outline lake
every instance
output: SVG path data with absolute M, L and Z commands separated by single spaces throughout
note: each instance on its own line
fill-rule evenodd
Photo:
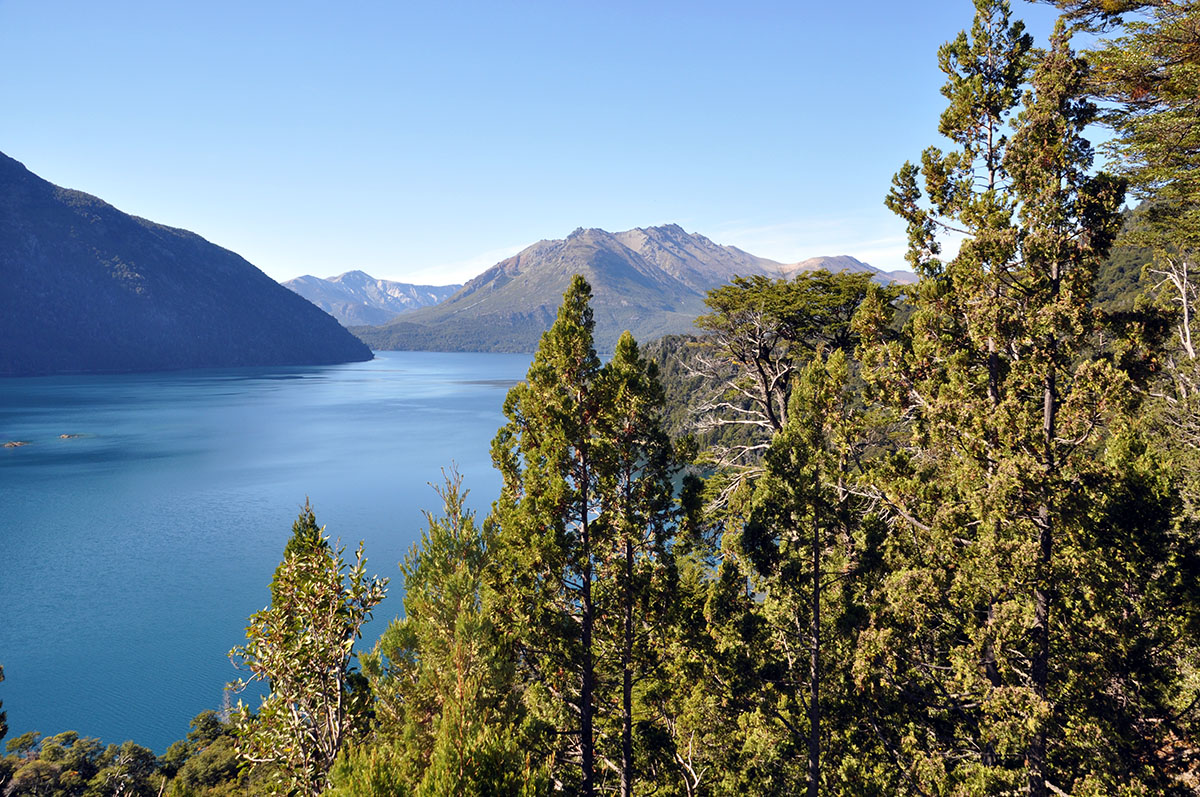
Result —
M 29 446 L 0 449 L 0 655 L 6 678 L 0 690 L 12 737 L 33 729 L 48 735 L 69 729 L 113 743 L 130 739 L 159 751 L 188 732 L 188 722 L 198 711 L 221 708 L 225 684 L 239 675 L 226 657 L 230 647 L 243 643 L 246 618 L 269 603 L 268 585 L 305 496 L 311 499 L 319 523 L 349 550 L 365 539 L 368 570 L 393 579 L 361 646 L 369 646 L 401 608 L 402 588 L 397 565 L 424 528 L 420 509 L 441 509 L 429 483 L 441 481 L 441 469 L 456 463 L 471 494 L 469 503 L 482 516 L 499 491 L 500 478 L 490 465 L 489 443 L 503 420 L 501 408 L 507 388 L 524 377 L 531 355 L 382 351 L 373 362 L 337 366 L 211 370 L 148 374 L 0 379 L 0 441 L 28 440 Z

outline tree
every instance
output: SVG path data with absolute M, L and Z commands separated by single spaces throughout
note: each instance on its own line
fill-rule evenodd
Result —
M 1139 532 L 1161 543 L 1153 550 L 1134 545 L 1128 505 L 1119 511 L 1109 499 L 1156 469 L 1127 440 L 1132 405 L 1128 379 L 1096 345 L 1099 328 L 1090 303 L 1096 269 L 1118 231 L 1122 181 L 1092 170 L 1092 149 L 1082 134 L 1097 112 L 1083 97 L 1087 66 L 1071 52 L 1065 26 L 1059 23 L 1048 51 L 1040 55 L 993 183 L 988 160 L 964 143 L 950 156 L 928 149 L 919 168 L 907 164 L 898 175 L 888 204 L 909 222 L 911 260 L 923 274 L 904 341 L 864 346 L 865 374 L 906 425 L 894 454 L 882 460 L 873 477 L 894 523 L 884 553 L 891 568 L 869 629 L 859 639 L 859 678 L 869 698 L 896 708 L 884 743 L 907 760 L 914 789 L 990 792 L 1022 788 L 1031 793 L 1166 793 L 1175 786 L 1162 736 L 1147 744 L 1128 730 L 1176 721 L 1166 710 L 1181 682 L 1163 664 L 1179 653 L 1181 641 L 1169 628 L 1188 616 L 1185 596 L 1169 585 L 1182 576 L 1187 545 L 1161 514 L 1170 497 L 1143 498 Z M 957 224 L 970 235 L 952 260 L 938 261 L 937 230 Z M 1110 633 L 1158 653 L 1120 659 L 1095 643 Z M 976 32 L 983 16 L 1012 31 L 1004 3 L 978 0 Z M 1141 681 L 1169 684 L 1148 701 L 1126 699 Z M 1017 58 L 1017 48 L 994 50 L 994 59 Z M 1172 606 L 1170 619 L 1154 620 L 1155 607 Z M 880 329 L 867 307 L 859 324 Z M 953 115 L 942 131 L 965 129 Z M 956 85 L 978 85 L 950 79 L 953 111 Z M 916 184 L 923 175 L 928 206 Z
M 165 782 L 151 783 L 151 776 L 157 772 L 157 759 L 152 751 L 131 741 L 127 741 L 120 745 L 110 744 L 97 761 L 98 770 L 89 783 L 89 792 L 117 797 L 149 797 L 158 793 Z
M 1114 167 L 1129 180 L 1134 194 L 1143 200 L 1136 223 L 1128 227 L 1123 235 L 1130 244 L 1151 249 L 1154 263 L 1145 269 L 1153 284 L 1152 292 L 1159 305 L 1172 311 L 1177 324 L 1174 345 L 1163 351 L 1165 379 L 1156 389 L 1160 402 L 1154 413 L 1165 431 L 1162 442 L 1172 454 L 1183 477 L 1185 501 L 1192 516 L 1200 514 L 1200 472 L 1194 452 L 1200 448 L 1200 425 L 1195 421 L 1200 408 L 1200 331 L 1196 327 L 1198 270 L 1200 246 L 1200 111 L 1195 98 L 1200 95 L 1200 10 L 1195 3 L 1164 0 L 1113 3 L 1086 0 L 1064 4 L 1093 28 L 1116 32 L 1085 53 L 1093 67 L 1088 88 L 1108 106 L 1103 118 L 1116 134 L 1109 147 Z
M 701 430 L 726 427 L 740 430 L 733 443 L 716 452 L 722 465 L 752 465 L 769 444 L 771 436 L 781 431 L 787 423 L 788 400 L 797 370 L 820 347 L 850 351 L 858 341 L 850 322 L 872 285 L 869 273 L 817 271 L 798 274 L 793 280 L 773 280 L 766 277 L 736 278 L 728 285 L 711 290 L 705 301 L 712 312 L 697 319 L 696 325 L 708 333 L 700 342 L 701 355 L 695 368 L 718 389 L 696 409 Z M 894 299 L 899 291 L 887 289 L 888 299 Z
M 596 420 L 602 410 L 596 386 L 601 364 L 594 349 L 590 285 L 577 274 L 567 289 L 555 323 L 543 336 L 526 380 L 510 390 L 503 407 L 508 423 L 500 429 L 492 445 L 493 461 L 503 478 L 503 489 L 494 511 L 500 527 L 500 557 L 497 584 L 504 614 L 521 641 L 521 660 L 529 677 L 546 691 L 556 709 L 547 719 L 559 727 L 576 724 L 574 757 L 579 766 L 578 792 L 589 797 L 595 792 L 595 701 L 596 679 L 594 640 L 596 618 L 593 593 L 596 548 L 594 517 L 600 512 L 595 454 Z
M 647 676 L 654 665 L 650 637 L 661 624 L 668 596 L 673 592 L 674 562 L 670 546 L 675 515 L 673 479 L 678 470 L 672 444 L 663 429 L 662 416 L 664 400 L 655 365 L 642 357 L 633 336 L 627 331 L 619 339 L 612 359 L 602 369 L 598 378 L 603 410 L 597 421 L 600 512 L 597 521 L 607 528 L 603 538 L 613 547 L 600 553 L 600 577 L 615 588 L 621 629 L 617 643 L 621 684 L 620 727 L 621 744 L 619 793 L 624 797 L 632 795 L 637 774 L 634 761 L 634 681 Z
M 562 787 L 590 795 L 600 786 L 598 771 L 613 771 L 619 776 L 621 793 L 632 793 L 635 779 L 635 685 L 652 661 L 646 641 L 651 630 L 638 608 L 650 609 L 670 580 L 669 536 L 673 513 L 673 453 L 660 424 L 660 388 L 654 369 L 640 355 L 631 335 L 623 336 L 612 361 L 602 368 L 594 349 L 590 286 L 576 275 L 566 293 L 555 324 L 544 334 L 525 382 L 510 390 L 503 409 L 508 420 L 493 442 L 493 460 L 503 477 L 503 491 L 493 513 L 499 525 L 496 585 L 499 612 L 517 640 L 522 676 L 529 682 L 524 697 L 536 714 L 558 727 L 575 726 L 573 749 L 559 752 L 579 764 L 579 783 L 571 782 L 561 766 L 555 770 Z M 620 701 L 610 701 L 607 687 L 616 680 L 621 684 Z M 619 753 L 611 752 L 609 728 L 618 727 Z
M 741 543 L 757 577 L 756 588 L 764 594 L 763 611 L 778 641 L 779 659 L 783 665 L 776 687 L 788 695 L 794 705 L 808 709 L 780 717 L 800 749 L 808 748 L 807 793 L 813 797 L 821 790 L 822 704 L 830 699 L 823 694 L 823 640 L 831 635 L 823 628 L 822 597 L 825 590 L 845 588 L 853 564 L 854 532 L 848 480 L 856 424 L 847 389 L 848 370 L 844 352 L 837 348 L 828 358 L 820 349 L 799 375 L 790 397 L 787 424 L 773 439 L 764 459 L 764 472 L 757 486 Z
M 269 684 L 270 692 L 253 715 L 240 700 L 235 717 L 238 753 L 250 766 L 271 768 L 274 787 L 280 791 L 317 795 L 327 787 L 329 770 L 344 742 L 364 730 L 370 707 L 365 688 L 352 668 L 354 643 L 362 627 L 386 592 L 386 579 L 366 576 L 366 563 L 361 542 L 349 571 L 343 558 L 344 548 L 332 549 L 322 530 L 318 532 L 307 501 L 288 544 L 289 551 L 274 574 L 271 605 L 250 617 L 246 645 L 231 649 L 230 658 L 252 673 L 249 679 L 235 681 L 232 687 L 240 692 L 256 680 Z
M 1103 119 L 1117 134 L 1110 146 L 1117 164 L 1138 195 L 1152 202 L 1163 221 L 1173 221 L 1175 229 L 1159 228 L 1164 237 L 1190 237 L 1194 244 L 1200 209 L 1200 112 L 1194 99 L 1200 92 L 1200 13 L 1194 3 L 1177 0 L 1075 0 L 1059 3 L 1080 19 L 1100 30 L 1116 28 L 1119 35 L 1101 41 L 1085 54 L 1092 67 L 1088 89 L 1108 104 Z
M 349 752 L 334 771 L 334 795 L 392 794 L 434 795 L 543 794 L 549 782 L 534 750 L 546 748 L 539 729 L 525 724 L 510 642 L 496 626 L 487 579 L 495 532 L 493 524 L 476 525 L 474 513 L 464 505 L 468 493 L 458 472 L 452 469 L 436 492 L 443 501 L 443 514 L 426 513 L 427 528 L 401 564 L 405 590 L 403 617 L 391 621 L 372 653 L 363 657 L 363 669 L 376 696 L 373 738 Z
M 227 793 L 250 794 L 259 792 L 240 769 L 233 726 L 214 711 L 205 710 L 192 719 L 186 739 L 174 742 L 160 760 L 160 772 L 170 779 L 166 793 L 172 797 L 201 797 L 205 795 Z

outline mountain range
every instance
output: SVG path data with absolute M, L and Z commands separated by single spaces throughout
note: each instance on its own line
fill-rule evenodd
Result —
M 377 279 L 359 270 L 354 270 L 333 277 L 323 278 L 307 275 L 281 283 L 336 318 L 344 326 L 384 324 L 399 315 L 423 307 L 440 303 L 461 288 L 461 284 L 436 286 L 420 285 Z
M 92 195 L 55 186 L 27 170 L 20 162 L 0 154 L 0 376 L 101 371 L 142 371 L 205 367 L 322 364 L 370 360 L 373 354 L 331 317 L 301 297 L 283 287 L 241 257 L 192 233 L 126 214 Z
M 832 273 L 842 272 L 867 273 L 872 274 L 872 279 L 882 284 L 893 282 L 899 284 L 912 284 L 916 282 L 916 275 L 912 272 L 904 270 L 883 271 L 847 255 L 808 258 L 803 261 L 782 266 L 780 272 L 782 276 L 789 279 L 802 272 L 823 269 Z
M 628 329 L 642 342 L 666 334 L 694 331 L 693 320 L 705 312 L 704 298 L 708 290 L 727 283 L 732 277 L 760 275 L 778 278 L 817 268 L 871 272 L 879 282 L 912 281 L 913 275 L 904 272 L 888 274 L 848 256 L 816 258 L 789 265 L 756 256 L 732 246 L 717 244 L 704 236 L 671 224 L 612 233 L 596 228 L 578 228 L 564 239 L 540 241 L 483 272 L 442 303 L 407 313 L 381 326 L 358 326 L 350 330 L 374 349 L 498 351 L 532 351 L 553 320 L 571 276 L 580 272 L 592 285 L 596 346 L 610 351 L 622 331 Z

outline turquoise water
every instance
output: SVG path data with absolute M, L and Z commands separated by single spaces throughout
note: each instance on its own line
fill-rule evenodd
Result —
M 7 676 L 0 689 L 12 736 L 31 730 L 52 734 L 69 728 L 111 743 L 131 739 L 160 751 L 187 732 L 189 719 L 204 709 L 220 709 L 224 684 L 238 675 L 227 658 L 228 649 L 244 640 L 245 619 L 269 601 L 267 588 L 299 509 L 308 495 L 325 530 L 350 548 L 365 539 L 369 571 L 393 578 L 392 588 L 367 632 L 368 645 L 402 606 L 398 562 L 423 529 L 420 510 L 439 508 L 428 483 L 440 481 L 440 470 L 455 461 L 472 491 L 469 503 L 483 514 L 500 487 L 488 455 L 506 390 L 527 371 L 529 355 L 384 352 L 374 362 L 322 367 L 190 371 L 161 374 L 0 379 L 0 441 L 29 440 L 29 446 L 0 449 L 0 662 Z

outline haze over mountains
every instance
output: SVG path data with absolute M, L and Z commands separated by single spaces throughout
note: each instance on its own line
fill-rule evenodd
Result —
M 461 288 L 461 283 L 438 286 L 418 285 L 375 278 L 358 269 L 332 277 L 324 278 L 307 275 L 281 283 L 331 315 L 345 326 L 384 324 L 399 315 L 423 307 L 440 303 Z
M 407 313 L 379 327 L 355 327 L 351 330 L 373 348 L 454 351 L 534 351 L 543 331 L 552 323 L 563 294 L 573 274 L 580 273 L 592 284 L 597 347 L 609 351 L 625 328 L 642 342 L 667 334 L 694 331 L 693 320 L 707 310 L 703 301 L 707 291 L 726 283 L 734 276 L 784 277 L 815 268 L 871 272 L 883 283 L 895 278 L 851 257 L 817 258 L 789 265 L 753 255 L 735 247 L 719 245 L 700 234 L 686 232 L 676 224 L 616 232 L 579 228 L 565 239 L 540 241 L 480 274 L 444 303 Z
M 205 367 L 322 364 L 369 360 L 372 353 L 329 315 L 282 286 L 241 257 L 190 232 L 131 216 L 88 194 L 58 187 L 29 172 L 20 162 L 0 154 L 0 375 L 103 371 L 143 371 Z

